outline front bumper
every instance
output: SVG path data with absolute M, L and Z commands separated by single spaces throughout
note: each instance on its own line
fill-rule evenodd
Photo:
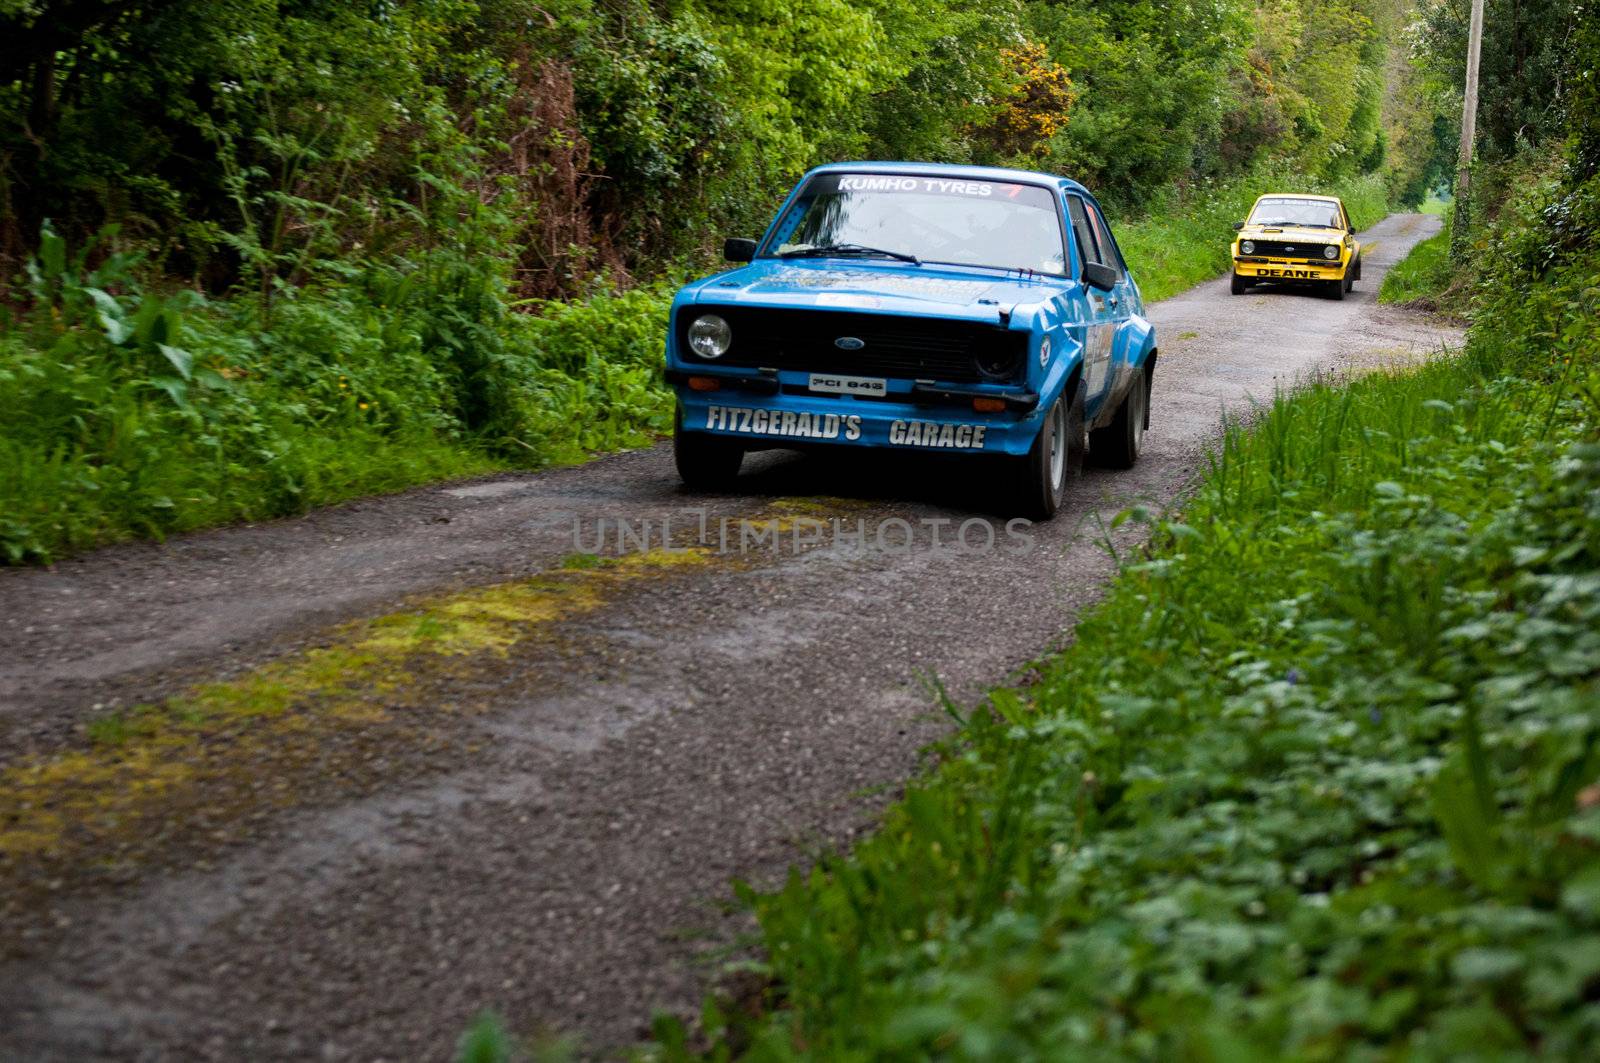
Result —
M 1311 262 L 1280 260 L 1257 257 L 1235 256 L 1233 260 L 1233 269 L 1240 277 L 1272 281 L 1322 281 L 1343 280 L 1347 264 L 1343 262 Z
M 718 391 L 700 391 L 687 386 L 688 372 L 668 370 L 668 380 L 676 387 L 684 429 L 740 439 L 756 447 L 801 447 L 815 445 L 873 446 L 899 450 L 972 454 L 1024 454 L 1031 446 L 1044 418 L 1036 394 L 891 381 L 892 394 L 879 400 L 804 392 L 804 374 L 786 372 L 774 375 L 729 377 L 717 374 Z M 1008 406 L 1003 412 L 979 413 L 970 406 L 973 397 L 1000 398 Z

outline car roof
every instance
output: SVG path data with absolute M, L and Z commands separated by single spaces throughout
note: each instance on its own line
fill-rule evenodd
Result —
M 1287 198 L 1317 200 L 1336 203 L 1340 202 L 1339 197 L 1318 194 L 1302 193 L 1276 192 L 1272 193 L 1265 193 L 1258 197 L 1258 201 L 1271 198 Z
M 1063 176 L 1028 170 L 973 165 L 917 162 L 871 161 L 831 163 L 813 168 L 806 176 L 833 172 L 920 175 L 956 175 L 983 180 L 1031 184 L 1080 192 L 1093 197 L 1083 185 Z

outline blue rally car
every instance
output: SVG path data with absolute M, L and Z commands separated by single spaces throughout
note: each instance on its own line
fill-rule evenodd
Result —
M 674 299 L 666 348 L 667 378 L 678 394 L 674 455 L 683 481 L 694 487 L 723 486 L 735 478 L 746 450 L 833 445 L 979 455 L 1005 469 L 996 508 L 1039 520 L 1053 516 L 1086 454 L 1099 464 L 1127 468 L 1137 459 L 1149 417 L 1149 398 L 1158 351 L 1140 296 L 1097 202 L 1080 184 L 1060 177 L 1007 169 L 904 163 L 864 163 L 821 166 L 801 179 L 761 241 L 729 239 L 724 255 L 743 266 L 686 285 Z

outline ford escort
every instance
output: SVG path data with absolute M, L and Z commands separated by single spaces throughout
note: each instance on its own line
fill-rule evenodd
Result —
M 1232 249 L 1231 294 L 1241 295 L 1259 283 L 1310 286 L 1334 299 L 1343 299 L 1361 276 L 1361 250 L 1342 202 L 1338 197 L 1294 194 L 1269 194 L 1259 197 L 1246 220 L 1235 225 L 1236 235 Z
M 1087 457 L 1111 467 L 1129 467 L 1137 460 L 1149 422 L 1149 400 L 1157 358 L 1155 333 L 1101 207 L 1084 186 L 1059 176 L 1008 169 L 908 163 L 858 163 L 821 166 L 801 178 L 760 240 L 729 239 L 723 252 L 737 268 L 687 284 L 672 302 L 665 371 L 677 395 L 674 457 L 684 483 L 697 488 L 725 486 L 737 475 L 745 452 L 766 448 L 865 447 L 966 455 L 997 465 L 995 507 L 1020 516 L 1046 520 L 1058 510 L 1070 477 Z

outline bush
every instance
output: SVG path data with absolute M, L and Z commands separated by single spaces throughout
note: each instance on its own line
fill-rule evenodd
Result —
M 165 294 L 140 285 L 132 258 L 114 255 L 91 271 L 86 250 L 69 261 L 65 241 L 48 231 L 31 270 L 32 309 L 0 336 L 0 543 L 12 563 L 136 536 L 152 537 L 223 522 L 288 514 L 351 497 L 503 468 L 577 459 L 586 451 L 640 444 L 670 424 L 670 406 L 658 365 L 666 296 L 656 289 L 547 307 L 543 316 L 511 314 L 496 271 L 441 252 L 410 268 L 371 265 L 333 283 L 281 292 L 267 314 L 255 298 L 209 301 L 189 290 Z

